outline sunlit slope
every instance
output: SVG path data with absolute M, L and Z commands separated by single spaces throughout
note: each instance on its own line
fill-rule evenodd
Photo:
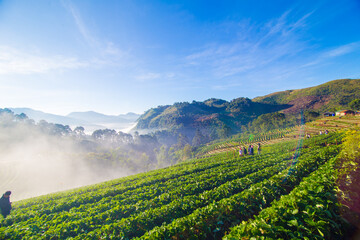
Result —
M 299 112 L 300 109 L 314 110 L 319 111 L 327 111 L 337 109 L 348 108 L 348 105 L 352 100 L 360 98 L 360 79 L 340 79 L 327 82 L 318 86 L 301 89 L 282 91 L 259 97 L 253 99 L 254 102 L 272 104 L 286 104 L 290 106 L 283 112 L 294 113 Z
M 299 158 L 293 158 L 299 140 L 293 140 L 264 146 L 261 155 L 240 157 L 223 153 L 204 158 L 183 163 L 170 167 L 69 191 L 21 201 L 13 203 L 14 210 L 6 219 L 0 218 L 0 239 L 7 239 L 129 239 L 133 238 L 148 239 L 218 239 L 224 236 L 230 228 L 257 215 L 263 209 L 268 208 L 273 201 L 290 194 L 303 180 L 327 166 L 338 153 L 341 136 L 337 132 L 305 140 Z M 342 234 L 339 230 L 322 234 Z

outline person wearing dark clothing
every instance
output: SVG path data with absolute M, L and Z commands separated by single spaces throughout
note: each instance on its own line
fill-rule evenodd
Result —
M 249 155 L 253 155 L 254 151 L 253 153 L 253 146 L 251 145 L 250 144 L 248 149 Z
M 261 145 L 262 144 L 258 143 L 258 148 L 257 146 L 258 154 L 259 156 L 261 153 Z
M 10 211 L 12 208 L 10 200 L 11 191 L 6 191 L 0 199 L 0 204 L 1 214 L 2 214 L 5 219 L 6 217 L 6 216 L 10 214 Z
M 247 151 L 245 147 L 243 147 L 243 154 L 246 155 L 247 153 Z

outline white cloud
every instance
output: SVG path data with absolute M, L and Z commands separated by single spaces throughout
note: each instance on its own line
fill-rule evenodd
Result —
M 72 5 L 71 1 L 62 1 L 65 7 L 70 13 L 74 20 L 76 26 L 82 36 L 90 46 L 94 46 L 98 45 L 98 42 L 97 41 L 92 35 L 86 26 L 80 14 L 73 4 Z
M 94 50 L 97 55 L 97 58 L 103 58 L 101 59 L 95 59 L 96 62 L 100 62 L 104 65 L 112 65 L 117 63 L 124 64 L 129 63 L 129 59 L 133 60 L 128 51 L 124 51 L 117 46 L 114 42 L 107 40 L 95 35 L 91 29 L 86 23 L 80 12 L 73 3 L 69 0 L 63 0 L 62 2 L 65 9 L 69 12 L 73 19 L 76 27 L 83 38 L 89 47 Z
M 135 77 L 135 79 L 136 79 L 143 82 L 146 81 L 158 79 L 162 76 L 160 73 L 147 72 L 149 73 L 142 74 Z
M 113 42 L 107 42 L 106 47 L 104 51 L 105 54 L 119 56 L 123 55 L 123 53 L 118 47 L 117 48 Z
M 226 44 L 220 43 L 212 43 L 207 45 L 201 49 L 186 56 L 185 61 L 188 66 L 204 67 L 209 70 L 214 77 L 219 78 L 224 78 L 241 74 L 249 73 L 251 71 L 260 71 L 270 65 L 285 62 L 284 59 L 291 58 L 296 58 L 298 53 L 305 50 L 309 47 L 305 42 L 300 39 L 301 35 L 300 33 L 306 26 L 306 20 L 311 16 L 312 12 L 296 18 L 295 19 L 289 10 L 281 16 L 262 25 L 255 27 L 248 22 L 242 23 L 239 29 L 252 29 L 242 33 L 240 38 L 235 41 Z M 243 26 L 244 23 L 248 26 Z
M 172 82 L 172 80 L 176 79 L 177 76 L 178 75 L 172 72 L 144 72 L 146 73 L 139 74 L 134 76 L 134 79 L 139 82 L 143 83 L 147 82 L 151 82 L 153 83 L 156 81 L 160 80 L 161 84 L 171 84 Z
M 355 52 L 360 50 L 360 42 L 355 42 L 347 44 L 341 46 L 320 52 L 316 55 L 309 61 L 305 63 L 298 67 L 301 68 L 312 67 L 326 62 L 337 57 L 341 57 L 341 56 Z
M 344 55 L 355 51 L 359 50 L 360 46 L 360 42 L 355 42 L 353 43 L 347 44 L 330 50 L 324 53 L 323 55 L 325 58 L 328 57 L 336 57 Z
M 42 56 L 37 53 L 33 53 L 21 51 L 17 49 L 6 46 L 0 46 L 0 74 L 22 74 L 45 73 L 54 70 L 58 70 L 73 69 L 82 68 L 88 66 L 88 63 L 81 61 L 75 57 L 69 57 L 60 55 L 50 56 Z
M 306 39 L 306 32 L 309 26 L 308 24 L 309 18 L 313 16 L 314 11 L 309 12 L 300 16 L 292 10 L 286 12 L 279 17 L 261 25 L 248 22 L 243 22 L 239 23 L 239 38 L 235 41 L 224 43 L 212 42 L 186 56 L 184 60 L 187 67 L 199 69 L 210 79 L 209 83 L 214 90 L 227 90 L 242 87 L 241 83 L 246 83 L 250 81 L 258 86 L 262 79 L 276 83 L 284 82 L 287 80 L 299 78 L 300 75 L 305 79 L 314 67 L 321 67 L 344 55 L 353 53 L 360 50 L 360 42 L 355 42 L 328 49 L 321 48 L 317 45 Z

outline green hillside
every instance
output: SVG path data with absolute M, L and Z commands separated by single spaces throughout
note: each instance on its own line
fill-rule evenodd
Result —
M 229 102 L 219 99 L 209 99 L 203 102 L 198 102 L 194 101 L 191 103 L 186 102 L 180 103 L 175 103 L 174 105 L 160 106 L 156 108 L 153 108 L 144 113 L 138 120 L 137 129 L 176 129 L 183 128 L 187 129 L 204 128 L 211 127 L 215 125 L 220 126 L 226 125 L 230 127 L 240 127 L 259 115 L 279 110 L 285 108 L 282 106 L 264 103 L 256 103 L 247 98 L 238 98 Z
M 222 239 L 248 239 L 252 236 L 279 238 L 340 239 L 348 234 L 349 224 L 340 215 L 338 181 L 344 172 L 349 176 L 349 171 L 338 171 L 343 164 L 337 160 L 342 146 L 343 133 L 333 132 L 327 135 L 320 135 L 303 141 L 296 139 L 263 146 L 261 155 L 257 155 L 241 157 L 224 153 L 214 154 L 205 158 L 185 162 L 173 166 L 70 191 L 47 195 L 13 203 L 13 211 L 6 219 L 0 218 L 0 239 Z
M 343 79 L 341 80 L 334 80 L 318 86 L 302 89 L 279 92 L 260 97 L 254 98 L 253 101 L 255 102 L 273 104 L 288 104 L 290 107 L 283 112 L 297 112 L 301 109 L 308 109 L 320 111 L 338 110 L 344 108 L 348 108 L 348 105 L 352 100 L 360 98 L 360 79 Z
M 350 102 L 356 99 L 360 99 L 360 79 L 344 79 L 342 80 L 334 80 L 318 86 L 303 89 L 283 91 L 252 99 L 244 98 L 238 98 L 229 102 L 221 99 L 209 99 L 203 102 L 198 102 L 194 101 L 191 103 L 186 102 L 152 108 L 143 114 L 139 119 L 136 127 L 138 130 L 145 129 L 164 130 L 173 133 L 186 135 L 191 140 L 196 135 L 196 131 L 200 132 L 206 138 L 202 143 L 208 142 L 220 138 L 225 138 L 235 134 L 246 132 L 257 132 L 261 131 L 295 126 L 299 120 L 299 113 L 304 110 L 307 120 L 312 120 L 327 111 L 334 111 L 347 108 Z

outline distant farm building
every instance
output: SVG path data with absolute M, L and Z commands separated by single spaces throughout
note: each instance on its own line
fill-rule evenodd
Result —
M 325 112 L 323 115 L 327 117 L 331 116 L 335 116 L 335 112 Z
M 351 115 L 355 115 L 355 112 L 351 110 L 341 110 L 336 112 L 336 116 L 342 116 Z

